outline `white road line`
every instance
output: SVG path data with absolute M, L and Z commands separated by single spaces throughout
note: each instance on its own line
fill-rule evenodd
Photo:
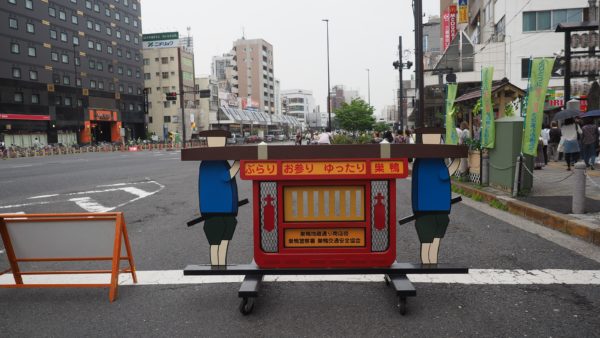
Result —
M 48 195 L 43 195 L 35 196 L 27 198 L 28 199 L 36 199 L 47 198 L 52 197 L 59 196 L 59 194 L 52 194 Z
M 98 187 L 109 187 L 120 186 L 124 186 L 128 184 L 134 184 L 132 183 L 118 183 L 114 184 L 100 185 L 95 186 Z
M 68 200 L 72 202 L 73 202 L 80 207 L 85 210 L 89 212 L 107 212 L 112 210 L 115 208 L 109 208 L 101 205 L 89 197 L 82 197 L 78 198 L 73 198 Z
M 438 275 L 430 274 L 408 275 L 409 280 L 416 283 L 452 284 L 475 285 L 546 285 L 557 284 L 580 285 L 600 285 L 600 270 L 565 270 L 561 269 L 527 270 L 517 269 L 513 270 L 493 269 L 471 269 L 469 274 L 461 275 L 442 274 Z M 195 284 L 236 283 L 242 282 L 243 276 L 183 276 L 183 270 L 162 270 L 160 271 L 137 271 L 138 283 L 133 284 L 130 274 L 122 273 L 119 279 L 119 285 L 162 285 Z M 264 277 L 265 282 L 321 282 L 325 281 L 344 282 L 383 282 L 383 275 L 273 275 Z M 106 274 L 76 274 L 74 275 L 36 275 L 23 277 L 25 283 L 56 284 L 66 283 L 71 284 L 100 283 L 108 283 L 110 276 Z M 0 284 L 14 284 L 14 280 L 10 274 L 0 276 Z
M 133 187 L 125 187 L 120 189 L 131 194 L 138 196 L 139 198 L 143 198 L 149 196 L 153 194 L 153 192 L 149 192 Z
M 53 203 L 56 201 L 44 201 L 46 202 L 42 202 L 26 203 L 22 204 L 10 205 L 0 206 L 0 209 L 4 209 L 17 208 L 28 206 L 37 205 L 41 205 Z

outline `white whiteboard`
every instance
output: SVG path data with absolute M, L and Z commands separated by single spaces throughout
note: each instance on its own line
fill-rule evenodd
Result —
M 10 220 L 5 220 L 12 245 L 17 259 L 48 258 L 80 258 L 103 257 L 112 257 L 115 236 L 116 220 L 92 220 L 33 222 L 22 221 L 11 223 Z M 122 237 L 121 256 L 127 256 L 124 240 Z

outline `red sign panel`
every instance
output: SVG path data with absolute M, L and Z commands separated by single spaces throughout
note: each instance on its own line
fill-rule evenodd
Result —
M 450 39 L 449 43 L 453 40 L 457 33 L 457 7 L 456 5 L 452 5 L 450 6 L 449 7 L 449 21 Z
M 0 119 L 11 120 L 22 120 L 43 121 L 47 121 L 51 120 L 49 115 L 38 115 L 18 114 L 0 114 Z
M 443 11 L 442 20 L 442 34 L 443 46 L 443 50 L 446 50 L 450 43 L 451 38 L 450 37 L 450 14 L 448 9 L 447 9 Z

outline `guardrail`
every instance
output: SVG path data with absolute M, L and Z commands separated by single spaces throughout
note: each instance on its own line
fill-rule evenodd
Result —
M 36 148 L 9 147 L 0 151 L 0 159 L 8 159 L 28 157 L 38 157 L 59 155 L 78 154 L 86 153 L 109 152 L 147 151 L 178 150 L 182 148 L 182 144 L 160 143 L 150 143 L 146 144 L 118 145 L 112 145 L 108 144 L 104 145 L 86 146 L 52 146 Z M 197 148 L 206 146 L 206 141 L 190 141 L 185 144 L 185 148 Z

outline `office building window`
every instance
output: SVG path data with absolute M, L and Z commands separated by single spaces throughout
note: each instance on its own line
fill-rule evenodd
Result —
M 94 9 L 94 11 L 99 13 L 100 9 L 98 4 L 94 4 L 93 11 Z
M 133 25 L 134 27 L 138 27 L 138 21 L 134 19 L 133 21 Z
M 127 24 L 131 23 L 129 21 L 129 17 L 127 16 L 124 17 L 124 22 Z
M 13 78 L 21 78 L 21 72 L 20 68 L 18 68 L 14 67 L 16 68 L 12 68 L 12 74 Z
M 35 27 L 33 23 L 27 23 L 26 29 L 28 33 L 34 34 L 35 32 Z
M 122 75 L 123 73 L 123 68 L 124 67 L 120 66 L 118 68 L 118 74 Z
M 85 7 L 88 9 L 92 9 L 92 5 L 91 1 L 87 0 L 85 2 Z
M 80 59 L 79 57 L 75 57 L 74 59 L 74 63 L 76 66 L 80 66 Z
M 115 90 L 115 86 L 114 83 L 110 82 L 109 83 L 109 89 L 110 91 L 114 91 Z
M 49 16 L 54 17 L 56 17 L 56 12 L 55 8 L 51 7 L 49 7 L 48 10 Z
M 164 64 L 168 64 L 169 60 L 168 57 L 162 57 L 161 59 L 161 63 Z
M 136 36 L 134 36 L 134 44 L 137 44 L 135 45 L 139 44 L 139 38 Z
M 58 61 L 59 57 L 58 58 L 58 53 L 56 52 L 51 52 L 51 60 L 54 61 Z
M 100 24 L 96 23 L 95 22 L 94 27 L 95 31 L 99 32 L 101 31 L 101 27 Z
M 19 54 L 20 52 L 20 45 L 17 43 L 11 43 L 11 48 L 10 46 L 11 52 L 11 53 L 15 54 Z
M 162 72 L 162 78 L 164 79 L 168 79 L 169 77 L 169 73 L 167 72 Z
M 583 20 L 583 8 L 575 8 L 573 9 L 564 9 L 540 11 L 523 12 L 523 23 L 522 28 L 524 32 L 547 31 L 555 29 L 559 23 L 577 23 Z
M 16 5 L 16 0 L 8 0 L 8 3 L 15 5 Z
M 120 13 L 119 12 L 115 12 L 115 19 L 119 21 L 120 21 Z
M 95 61 L 93 60 L 89 60 L 88 65 L 89 68 L 91 69 L 95 69 Z
M 70 106 L 72 105 L 72 101 L 70 97 L 65 97 L 64 100 L 64 105 L 66 106 Z
M 28 56 L 33 57 L 37 56 L 36 55 L 36 48 L 34 47 L 28 47 Z
M 76 78 L 76 85 L 77 87 L 81 87 L 82 86 L 82 82 L 81 78 Z M 80 104 L 79 106 L 81 106 Z
M 170 123 L 171 121 L 171 117 L 166 115 L 165 115 L 163 119 L 163 122 L 166 123 Z M 165 104 L 165 108 L 169 107 L 168 106 L 169 101 L 166 101 Z
M 146 80 L 150 80 L 151 78 L 151 74 L 149 73 L 144 73 L 144 79 Z
M 90 88 L 95 89 L 96 87 L 96 81 L 94 80 L 90 80 Z
M 124 91 L 124 86 L 123 85 L 119 85 L 119 92 L 123 93 Z
M 52 29 L 49 30 L 50 38 L 56 40 L 57 38 L 57 31 Z
M 148 58 L 144 58 L 143 60 L 143 64 L 145 65 L 149 65 L 150 63 L 149 64 L 149 59 Z
M 33 0 L 25 0 L 25 8 L 32 10 L 33 10 Z
M 38 80 L 38 72 L 36 71 L 30 70 L 29 72 L 29 76 L 30 80 Z
M 101 62 L 97 62 L 96 65 L 96 69 L 99 71 L 103 71 L 103 63 Z
M 14 95 L 14 102 L 18 103 L 22 103 L 23 101 L 23 93 L 21 92 L 15 92 Z
M 117 30 L 116 33 L 116 37 L 119 39 L 121 39 L 121 32 Z
M 68 40 L 68 38 L 67 33 L 61 32 L 60 35 L 60 40 L 64 42 L 67 42 Z
M 70 77 L 65 75 L 64 77 L 63 75 L 63 84 L 68 85 L 70 85 Z
M 18 29 L 18 23 L 17 19 L 11 18 L 9 18 L 9 27 L 13 29 Z
M 40 100 L 40 98 L 39 94 L 32 94 L 31 97 L 31 103 L 34 104 L 39 104 Z
M 74 46 L 78 46 L 79 44 L 79 38 L 77 36 L 73 35 L 72 39 L 72 43 Z
M 133 94 L 133 88 L 130 86 L 128 86 L 128 91 L 127 91 L 129 94 Z
M 77 0 L 70 0 L 71 3 L 77 4 Z
M 109 73 L 113 73 L 114 71 L 113 66 L 112 64 L 108 64 L 107 67 L 107 69 Z
M 117 56 L 122 57 L 122 50 L 119 48 L 117 48 Z
M 104 90 L 102 89 L 104 89 L 104 85 L 103 81 L 98 81 L 98 89 Z
M 78 17 L 76 15 L 72 15 L 71 17 L 71 21 L 73 25 L 74 24 L 77 25 L 78 23 Z
M 98 51 L 102 51 L 102 47 L 101 43 L 96 43 L 96 50 Z
M 62 103 L 62 97 L 58 96 L 55 96 L 55 105 L 61 105 Z
M 61 57 L 61 62 L 66 64 L 69 63 L 69 59 L 68 55 L 64 54 L 62 54 Z
M 83 100 L 81 99 L 77 99 L 77 107 L 82 107 L 83 105 Z
M 88 41 L 88 48 L 90 49 L 94 49 L 94 42 L 89 40 Z
M 127 76 L 131 77 L 132 75 L 132 70 L 128 68 L 127 71 Z
M 110 27 L 106 27 L 106 34 L 110 36 L 112 35 L 112 32 Z
M 66 21 L 66 13 L 63 11 L 59 11 L 59 19 L 63 21 Z
M 86 24 L 88 29 L 92 30 L 93 28 L 93 22 L 92 22 L 89 20 L 87 20 Z
M 113 50 L 112 46 L 107 46 L 107 53 L 109 54 L 113 54 Z
M 131 53 L 128 49 L 126 52 L 126 57 L 127 59 L 131 59 Z
M 126 41 L 130 41 L 130 35 L 129 34 L 125 34 L 125 39 Z
M 107 6 L 105 9 L 105 16 L 109 17 L 111 16 L 110 11 L 110 10 Z

